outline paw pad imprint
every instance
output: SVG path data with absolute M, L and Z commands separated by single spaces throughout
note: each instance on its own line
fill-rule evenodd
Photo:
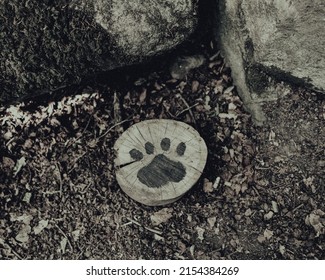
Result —
M 116 154 L 115 164 L 116 170 L 116 177 L 119 184 L 124 192 L 137 201 L 147 205 L 163 205 L 176 201 L 194 185 L 200 177 L 205 165 L 207 157 L 207 148 L 205 143 L 196 130 L 184 123 L 172 120 L 149 120 L 135 124 L 125 131 L 117 141 L 114 146 Z
M 186 173 L 186 168 L 181 162 L 172 160 L 167 156 L 162 153 L 156 155 L 153 159 L 148 165 L 141 168 L 138 173 L 137 176 L 140 182 L 141 182 L 149 187 L 158 188 L 170 182 L 179 182 L 185 177 Z M 162 151 L 169 151 L 171 142 L 169 138 L 163 138 L 160 144 Z M 183 156 L 186 149 L 186 144 L 182 142 L 178 144 L 178 145 L 175 151 L 178 156 Z M 135 160 L 141 159 L 144 157 L 141 151 L 135 150 L 137 149 L 132 149 L 130 152 L 131 157 Z M 148 155 L 154 153 L 154 145 L 150 142 L 146 142 L 145 146 L 145 150 Z

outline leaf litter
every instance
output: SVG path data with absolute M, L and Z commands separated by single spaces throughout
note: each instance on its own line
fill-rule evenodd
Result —
M 232 81 L 231 70 L 224 62 L 219 51 L 213 48 L 213 44 L 203 45 L 195 56 L 202 62 L 171 78 L 168 65 L 161 69 L 128 76 L 125 83 L 118 85 L 96 82 L 85 87 L 80 93 L 39 104 L 35 100 L 0 108 L 0 259 L 324 259 L 324 147 L 325 107 L 323 99 L 313 93 L 295 88 L 280 100 L 265 104 L 264 109 L 269 119 L 268 126 L 255 127 L 240 98 Z M 140 121 L 154 118 L 167 118 L 185 122 L 196 128 L 207 143 L 209 152 L 208 162 L 201 179 L 182 199 L 164 208 L 143 206 L 130 199 L 120 189 L 115 180 L 113 144 L 120 134 L 131 125 Z

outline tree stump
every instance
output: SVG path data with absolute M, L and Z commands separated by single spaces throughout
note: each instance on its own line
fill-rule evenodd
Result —
M 115 143 L 114 148 L 116 155 L 115 163 L 117 180 L 120 186 L 125 193 L 135 200 L 145 205 L 154 206 L 163 205 L 174 202 L 184 195 L 197 181 L 201 175 L 206 163 L 207 157 L 207 148 L 205 143 L 196 130 L 190 126 L 182 122 L 171 120 L 154 119 L 141 122 L 134 125 L 125 131 Z

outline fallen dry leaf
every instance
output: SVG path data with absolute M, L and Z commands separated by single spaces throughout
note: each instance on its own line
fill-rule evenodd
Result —
M 38 235 L 40 233 L 44 230 L 43 229 L 47 227 L 49 222 L 48 220 L 40 220 L 37 226 L 33 228 L 34 234 Z
M 152 215 L 150 217 L 151 221 L 154 226 L 157 226 L 168 221 L 172 216 L 173 210 L 172 208 L 164 208 L 156 212 Z
M 24 243 L 28 242 L 29 238 L 29 234 L 31 233 L 31 227 L 28 225 L 23 225 L 19 232 L 16 236 L 15 239 L 19 242 Z
M 213 183 L 206 179 L 204 179 L 203 190 L 205 193 L 210 193 L 214 191 L 213 184 Z
M 273 231 L 266 229 L 265 230 L 263 236 L 264 234 L 264 236 L 267 240 L 271 239 L 273 235 Z
M 322 210 L 318 209 L 313 211 L 308 215 L 306 216 L 305 221 L 306 224 L 313 227 L 316 232 L 316 236 L 318 237 L 320 235 L 325 233 L 325 214 Z
M 20 171 L 22 168 L 23 167 L 26 165 L 26 161 L 25 157 L 21 157 L 16 163 L 16 164 L 14 168 L 14 175 L 12 176 L 16 177 L 16 176 Z
M 204 240 L 204 235 L 205 229 L 200 227 L 196 227 L 197 235 L 198 235 L 198 239 L 202 241 Z
M 216 222 L 217 218 L 215 217 L 210 217 L 207 219 L 208 225 L 209 223 L 210 228 L 213 228 Z

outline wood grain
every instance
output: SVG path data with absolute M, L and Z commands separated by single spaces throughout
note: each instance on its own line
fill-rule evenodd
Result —
M 207 155 L 207 148 L 205 143 L 196 130 L 185 123 L 172 120 L 155 119 L 141 122 L 134 125 L 124 132 L 114 145 L 116 156 L 115 163 L 117 180 L 123 191 L 135 200 L 146 205 L 154 206 L 157 205 L 164 205 L 175 201 L 187 192 L 197 181 L 201 175 L 206 163 Z

